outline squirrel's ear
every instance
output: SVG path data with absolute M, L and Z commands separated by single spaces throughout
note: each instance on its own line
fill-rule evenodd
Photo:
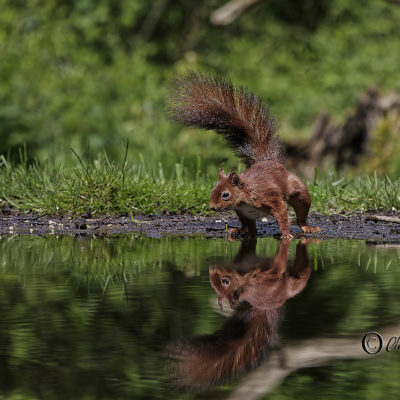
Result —
M 225 178 L 226 176 L 224 172 L 223 168 L 222 166 L 219 170 L 219 179 Z
M 230 174 L 230 179 L 233 185 L 240 187 L 242 186 L 242 183 L 239 176 L 235 171 L 231 171 Z

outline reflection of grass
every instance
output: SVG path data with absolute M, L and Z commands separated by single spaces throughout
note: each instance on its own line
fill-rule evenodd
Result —
M 157 176 L 148 172 L 143 163 L 128 167 L 123 162 L 123 167 L 111 162 L 105 156 L 86 165 L 82 162 L 74 169 L 63 170 L 48 163 L 42 164 L 36 163 L 28 166 L 25 162 L 14 167 L 3 158 L 0 162 L 0 206 L 7 204 L 21 211 L 31 211 L 39 213 L 59 214 L 80 213 L 90 211 L 93 215 L 108 214 L 133 214 L 178 213 L 209 214 L 208 204 L 210 193 L 217 179 L 203 178 L 199 169 L 194 179 L 187 178 L 181 164 L 177 164 L 175 177 L 165 179 L 161 163 Z M 333 174 L 321 178 L 317 177 L 308 185 L 313 201 L 313 210 L 324 213 L 361 211 L 396 210 L 400 209 L 400 179 L 392 180 L 387 177 L 367 176 L 355 178 Z
M 20 399 L 43 398 L 42 391 L 46 390 L 47 398 L 80 398 L 95 399 L 102 392 L 105 398 L 194 398 L 190 395 L 173 392 L 165 384 L 168 378 L 160 352 L 171 339 L 186 338 L 214 332 L 221 326 L 222 317 L 210 310 L 208 299 L 215 294 L 209 283 L 208 267 L 216 257 L 222 257 L 221 263 L 228 263 L 238 252 L 240 243 L 206 239 L 201 237 L 156 239 L 133 236 L 76 239 L 69 236 L 58 239 L 54 236 L 41 237 L 19 236 L 0 239 L 0 346 L 5 361 L 0 366 L 0 386 L 7 398 L 12 398 L 7 391 L 18 390 Z M 399 296 L 398 262 L 400 249 L 368 247 L 361 241 L 329 241 L 307 245 L 310 262 L 316 261 L 318 269 L 313 271 L 305 291 L 285 304 L 285 318 L 281 326 L 282 338 L 300 339 L 325 335 L 356 335 L 384 323 L 398 316 Z M 398 364 L 390 364 L 394 359 L 390 353 L 386 367 L 379 358 L 373 360 L 380 368 L 369 368 L 367 364 L 351 364 L 330 368 L 323 382 L 332 380 L 341 394 L 348 385 L 353 389 L 353 384 L 344 378 L 351 373 L 369 382 L 388 368 L 395 371 Z M 258 239 L 257 255 L 272 258 L 280 241 L 270 238 Z M 277 398 L 294 398 L 291 385 L 276 389 Z M 304 384 L 304 398 L 311 398 L 315 390 Z M 290 262 L 294 260 L 296 240 L 290 244 Z M 307 369 L 308 378 L 313 382 L 313 370 Z M 320 377 L 316 382 L 324 390 Z M 380 389 L 386 395 L 387 384 Z M 370 257 L 372 265 L 366 269 Z M 376 261 L 376 273 L 372 268 Z

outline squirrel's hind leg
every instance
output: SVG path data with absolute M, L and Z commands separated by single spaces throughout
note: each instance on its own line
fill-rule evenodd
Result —
M 309 211 L 311 204 L 311 199 L 308 190 L 303 182 L 298 177 L 298 181 L 296 183 L 296 188 L 289 195 L 288 204 L 294 208 L 296 215 L 296 222 L 303 232 L 308 233 L 315 233 L 321 231 L 321 228 L 317 227 L 312 227 L 307 224 L 307 219 Z

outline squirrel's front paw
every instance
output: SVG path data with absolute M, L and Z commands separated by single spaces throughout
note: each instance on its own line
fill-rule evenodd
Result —
M 314 227 L 314 228 L 307 225 L 302 225 L 304 226 L 301 226 L 302 231 L 305 233 L 316 233 L 321 231 L 321 228 L 319 227 Z
M 238 235 L 239 237 L 240 230 L 236 228 L 234 228 L 229 230 L 228 231 L 228 235 L 229 239 L 236 238 Z
M 236 228 L 231 229 L 228 231 L 228 235 L 230 239 L 239 237 L 240 236 L 247 239 L 253 239 L 257 236 L 255 232 L 250 232 L 248 228 L 246 227 L 241 227 L 240 229 Z

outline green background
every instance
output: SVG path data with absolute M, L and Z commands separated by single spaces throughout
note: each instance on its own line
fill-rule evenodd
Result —
M 385 92 L 400 89 L 399 68 L 400 40 L 400 8 L 399 3 L 381 0 L 309 0 L 261 1 L 250 7 L 229 26 L 217 26 L 210 23 L 210 14 L 224 3 L 214 0 L 199 1 L 143 0 L 117 2 L 109 0 L 51 1 L 4 0 L 0 4 L 0 153 L 18 161 L 18 149 L 26 145 L 29 159 L 50 160 L 66 166 L 77 164 L 71 147 L 85 160 L 94 159 L 105 151 L 112 160 L 122 161 L 126 143 L 129 139 L 129 162 L 138 164 L 142 158 L 149 172 L 157 173 L 161 162 L 166 178 L 175 175 L 175 163 L 183 164 L 187 175 L 195 175 L 199 155 L 202 160 L 202 173 L 213 174 L 223 161 L 228 167 L 237 166 L 237 160 L 216 135 L 177 126 L 166 120 L 166 98 L 171 79 L 188 70 L 202 71 L 231 78 L 235 84 L 244 85 L 261 96 L 268 104 L 280 127 L 280 134 L 286 140 L 294 141 L 305 140 L 310 136 L 315 118 L 322 111 L 329 111 L 336 121 L 343 121 L 361 94 L 369 87 L 378 86 Z M 388 171 L 397 174 L 397 164 Z M 387 128 L 380 127 L 387 138 Z M 397 140 L 391 137 L 394 147 Z

